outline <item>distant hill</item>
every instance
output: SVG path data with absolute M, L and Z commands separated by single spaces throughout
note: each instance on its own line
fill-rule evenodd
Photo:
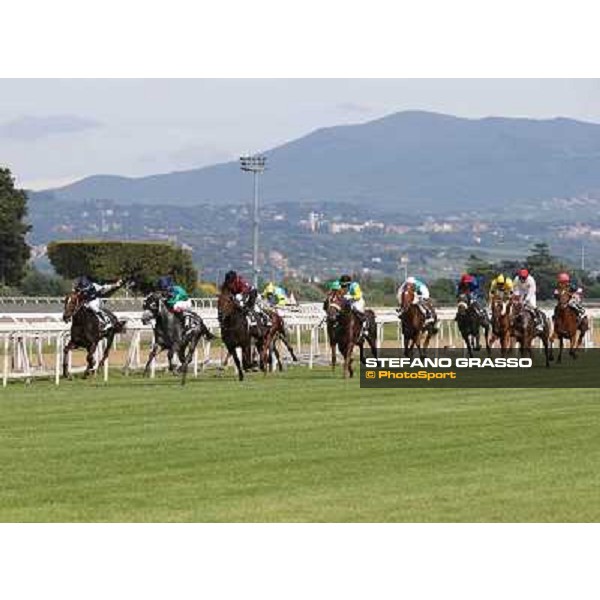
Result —
M 405 111 L 363 124 L 325 128 L 266 152 L 269 169 L 263 179 L 262 196 L 266 202 L 307 200 L 357 202 L 385 210 L 417 211 L 491 207 L 506 202 L 564 197 L 600 191 L 600 125 L 561 118 L 546 120 L 502 118 L 467 119 L 419 111 Z M 201 202 L 224 203 L 247 201 L 252 193 L 250 177 L 240 171 L 238 163 L 234 161 L 199 169 L 137 178 L 102 175 L 92 176 L 67 186 L 48 191 L 57 199 L 72 200 L 107 199 L 128 203 L 188 205 Z

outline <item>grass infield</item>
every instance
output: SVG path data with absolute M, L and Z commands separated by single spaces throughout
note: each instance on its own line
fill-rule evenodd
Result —
M 349 383 L 327 369 L 295 368 L 279 376 L 252 375 L 241 385 L 229 371 L 226 375 L 204 374 L 184 388 L 167 375 L 152 381 L 112 376 L 108 383 L 78 380 L 55 387 L 39 380 L 26 388 L 21 382 L 0 391 L 0 521 L 162 521 L 230 522 L 549 521 L 600 521 L 600 395 L 597 390 L 443 390 L 359 389 L 358 378 Z

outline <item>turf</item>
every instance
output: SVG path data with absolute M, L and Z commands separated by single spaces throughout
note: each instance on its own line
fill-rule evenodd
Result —
M 0 521 L 168 521 L 225 522 L 554 521 L 600 521 L 600 396 L 597 390 L 361 390 L 357 381 L 348 382 L 326 370 L 298 368 L 266 379 L 256 373 L 241 385 L 230 375 L 206 374 L 183 389 L 169 377 L 148 380 L 112 377 L 108 384 L 90 381 L 64 382 L 57 388 L 40 380 L 27 387 L 20 382 L 0 391 Z

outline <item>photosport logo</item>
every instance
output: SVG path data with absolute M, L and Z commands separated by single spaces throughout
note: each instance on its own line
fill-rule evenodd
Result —
M 479 356 L 468 357 L 463 349 L 428 349 L 426 356 L 405 357 L 401 349 L 379 349 L 376 357 L 371 353 L 365 353 L 365 362 L 361 366 L 360 386 L 364 388 L 395 388 L 399 387 L 450 388 L 600 388 L 600 349 L 586 349 L 579 352 L 576 360 L 570 358 L 559 364 L 555 362 L 551 352 L 536 348 L 530 354 L 522 355 L 515 348 L 503 356 L 498 348 L 489 353 L 482 351 Z

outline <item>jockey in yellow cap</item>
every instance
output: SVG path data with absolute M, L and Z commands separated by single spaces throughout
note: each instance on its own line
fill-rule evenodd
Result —
M 506 277 L 502 274 L 498 274 L 492 281 L 490 286 L 489 295 L 489 304 L 491 305 L 493 299 L 496 294 L 502 294 L 503 299 L 507 300 L 512 295 L 513 291 L 513 281 L 508 277 Z

